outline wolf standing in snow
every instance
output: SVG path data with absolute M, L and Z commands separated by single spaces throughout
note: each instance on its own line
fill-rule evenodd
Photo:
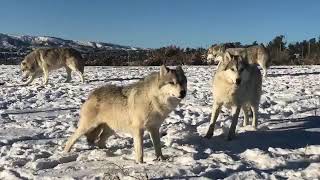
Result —
M 209 48 L 207 54 L 207 60 L 212 61 L 210 60 L 220 61 L 221 57 L 218 56 L 222 54 L 225 52 L 227 52 L 234 56 L 241 56 L 243 60 L 245 60 L 250 64 L 258 64 L 263 70 L 263 76 L 266 77 L 267 75 L 267 69 L 270 61 L 269 54 L 264 46 L 260 45 L 256 45 L 245 48 L 235 48 L 231 47 L 226 44 L 218 44 L 220 45 L 216 45 Z
M 64 151 L 69 152 L 75 141 L 83 135 L 86 135 L 89 142 L 94 143 L 100 147 L 105 147 L 105 140 L 116 131 L 121 131 L 129 133 L 133 136 L 135 153 L 135 158 L 137 162 L 143 162 L 143 136 L 145 128 L 149 132 L 155 149 L 155 155 L 158 160 L 164 159 L 161 150 L 159 129 L 162 123 L 168 115 L 180 102 L 186 96 L 187 86 L 187 80 L 181 67 L 179 66 L 174 70 L 161 65 L 160 72 L 155 72 L 134 84 L 128 86 L 122 87 L 111 85 L 101 87 L 93 91 L 86 102 L 82 105 L 78 127 L 74 134 L 67 141 Z
M 34 79 L 42 74 L 44 76 L 43 80 L 43 84 L 48 84 L 48 75 L 49 71 L 57 69 L 64 67 L 67 72 L 67 78 L 66 82 L 69 82 L 71 79 L 71 72 L 74 71 L 80 76 L 82 82 L 84 82 L 84 76 L 83 78 L 84 68 L 84 63 L 82 57 L 80 53 L 74 49 L 70 48 L 40 48 L 33 51 L 27 55 L 21 63 L 21 70 L 23 74 L 23 79 L 30 79 L 24 84 L 26 85 L 30 84 Z
M 235 136 L 235 132 L 238 121 L 238 117 L 241 109 L 243 110 L 244 114 L 244 121 L 243 125 L 246 126 L 249 120 L 248 113 L 248 109 L 251 108 L 253 116 L 252 124 L 256 129 L 257 125 L 257 116 L 258 110 L 262 89 L 262 77 L 260 71 L 256 66 L 248 64 L 246 60 L 242 60 L 241 56 L 232 56 L 226 51 L 223 56 L 219 66 L 214 76 L 213 83 L 213 99 L 214 99 L 212 112 L 210 124 L 207 133 L 205 137 L 210 139 L 213 135 L 215 124 L 222 106 L 225 106 L 232 109 L 232 123 L 230 129 L 229 128 L 228 140 L 230 140 Z

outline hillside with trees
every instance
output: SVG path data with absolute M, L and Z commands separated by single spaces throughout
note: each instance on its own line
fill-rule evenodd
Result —
M 172 65 L 177 65 L 181 64 L 188 65 L 207 65 L 206 56 L 207 47 L 195 48 L 183 48 L 173 45 L 152 49 L 135 48 L 131 47 L 99 42 L 81 42 L 52 37 L 20 36 L 21 37 L 12 36 L 0 33 L 0 64 L 19 64 L 26 54 L 30 53 L 34 48 L 49 47 L 71 47 L 80 51 L 84 57 L 86 65 L 95 66 L 105 65 L 106 66 L 154 66 L 163 64 Z M 271 65 L 320 65 L 320 36 L 318 39 L 314 38 L 288 44 L 283 35 L 279 35 L 268 43 L 264 45 L 267 49 L 270 55 L 271 61 Z M 259 44 L 256 40 L 250 44 L 243 44 L 240 42 L 225 42 L 234 47 L 246 47 Z

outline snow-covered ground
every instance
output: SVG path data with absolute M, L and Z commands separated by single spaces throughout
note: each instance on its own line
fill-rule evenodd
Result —
M 230 124 L 229 112 L 225 108 L 220 115 L 214 137 L 210 140 L 203 138 L 209 122 L 212 102 L 211 87 L 212 73 L 216 67 L 184 67 L 188 80 L 188 93 L 186 99 L 182 103 L 166 120 L 161 128 L 163 152 L 170 160 L 163 162 L 154 162 L 154 150 L 149 137 L 146 133 L 144 138 L 145 164 L 136 164 L 133 159 L 132 149 L 132 139 L 124 134 L 118 134 L 110 138 L 107 142 L 107 149 L 99 149 L 88 146 L 84 137 L 76 143 L 71 153 L 62 153 L 62 148 L 67 138 L 74 132 L 79 116 L 79 107 L 90 91 L 99 86 L 109 83 L 123 85 L 134 82 L 153 71 L 158 70 L 158 67 L 86 67 L 85 71 L 87 82 L 82 85 L 76 75 L 72 83 L 64 83 L 66 73 L 62 70 L 50 73 L 49 85 L 45 87 L 39 85 L 40 79 L 33 85 L 27 87 L 15 86 L 20 80 L 20 72 L 17 66 L 0 66 L 0 179 L 70 179 L 74 178 L 95 179 L 110 179 L 118 177 L 122 179 L 189 179 L 218 179 L 222 178 L 233 179 L 316 179 L 320 177 L 320 66 L 290 67 L 291 66 L 271 67 L 269 71 L 269 76 L 263 83 L 263 93 L 259 113 L 259 126 L 258 131 L 253 131 L 249 128 L 240 127 L 242 119 L 241 115 L 236 138 L 232 141 L 226 141 L 225 135 Z

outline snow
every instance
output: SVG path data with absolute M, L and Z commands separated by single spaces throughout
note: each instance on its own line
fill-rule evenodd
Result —
M 56 44 L 61 43 L 62 43 L 62 41 L 56 38 L 51 37 L 39 36 L 37 37 L 35 37 L 34 41 L 37 42 L 49 42 L 58 43 Z
M 94 42 L 80 41 L 75 41 L 77 44 L 85 46 L 94 47 L 92 48 L 96 47 Z
M 96 43 L 96 45 L 98 48 L 102 48 L 104 46 L 102 44 L 98 43 Z
M 72 179 L 79 178 L 90 179 L 109 178 L 132 179 L 222 179 L 320 179 L 320 83 L 319 78 L 320 66 L 283 66 L 271 67 L 269 71 L 269 77 L 263 81 L 263 92 L 259 112 L 259 124 L 257 132 L 249 127 L 241 127 L 242 114 L 237 129 L 237 137 L 232 141 L 227 141 L 225 136 L 230 125 L 230 114 L 228 109 L 222 109 L 213 138 L 209 140 L 204 138 L 210 118 L 212 101 L 211 88 L 211 81 L 215 66 L 184 67 L 188 80 L 188 94 L 185 100 L 170 115 L 163 124 L 160 130 L 162 135 L 163 153 L 169 160 L 162 162 L 154 162 L 154 150 L 147 132 L 144 137 L 144 164 L 135 164 L 134 159 L 132 138 L 122 133 L 112 136 L 107 142 L 107 149 L 98 149 L 87 145 L 85 138 L 81 138 L 75 145 L 70 153 L 63 153 L 62 148 L 66 140 L 75 130 L 79 117 L 79 107 L 93 89 L 104 84 L 112 84 L 123 85 L 132 83 L 153 71 L 157 71 L 158 67 L 86 67 L 85 71 L 87 82 L 82 84 L 77 76 L 73 73 L 73 83 L 64 83 L 66 73 L 62 70 L 55 71 L 49 74 L 49 83 L 47 87 L 40 86 L 41 78 L 37 79 L 35 84 L 25 87 L 15 85 L 20 83 L 21 76 L 18 66 L 5 66 L 1 65 L 0 71 L 0 95 L 0 179 Z
M 2 41 L 1 43 L 3 47 L 10 48 L 16 47 L 15 46 L 10 44 L 10 43 L 6 41 Z

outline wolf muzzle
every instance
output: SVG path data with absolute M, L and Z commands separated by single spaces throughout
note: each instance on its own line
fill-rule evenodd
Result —
M 23 76 L 22 79 L 23 83 L 24 82 L 28 80 L 28 77 L 27 76 Z

